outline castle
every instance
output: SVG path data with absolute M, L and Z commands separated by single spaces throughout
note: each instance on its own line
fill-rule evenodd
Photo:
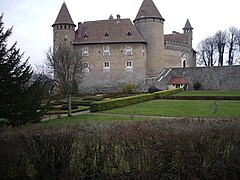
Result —
M 82 78 L 78 83 L 80 93 L 118 92 L 121 92 L 123 85 L 130 82 L 135 83 L 140 91 L 146 90 L 150 82 L 157 80 L 163 74 L 165 75 L 170 72 L 165 70 L 168 68 L 183 68 L 196 66 L 196 52 L 192 49 L 193 29 L 188 19 L 181 33 L 175 31 L 171 34 L 164 35 L 164 19 L 152 0 L 143 0 L 142 4 L 133 22 L 129 19 L 122 19 L 119 14 L 115 19 L 112 15 L 106 20 L 83 22 L 78 22 L 77 29 L 75 24 L 72 19 L 65 2 L 63 3 L 55 22 L 52 26 L 53 30 L 54 46 L 58 46 L 62 43 L 66 43 L 72 46 L 81 55 L 82 65 Z

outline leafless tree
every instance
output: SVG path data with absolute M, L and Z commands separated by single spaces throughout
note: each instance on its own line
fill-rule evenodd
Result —
M 202 65 L 203 63 L 206 66 L 215 66 L 213 65 L 217 62 L 214 59 L 215 45 L 213 37 L 209 37 L 199 43 L 198 48 L 198 64 Z
M 62 94 L 64 94 L 67 100 L 68 106 L 68 116 L 71 116 L 71 96 L 72 94 L 77 81 L 78 75 L 81 71 L 81 61 L 80 57 L 76 51 L 74 51 L 72 47 L 65 44 L 61 44 L 53 49 L 51 48 L 50 47 L 46 54 L 47 58 L 46 60 L 46 64 L 52 71 L 54 75 L 54 78 L 58 87 L 58 88 Z
M 218 31 L 214 36 L 214 39 L 215 43 L 218 53 L 219 58 L 218 59 L 218 66 L 223 66 L 224 60 L 224 56 L 225 48 L 227 41 L 227 35 L 226 31 L 220 31 L 222 30 Z
M 228 31 L 227 32 L 227 39 L 228 55 L 228 62 L 229 66 L 232 66 L 233 64 L 234 56 L 234 52 L 235 52 L 238 45 L 238 34 L 239 32 L 237 28 L 235 27 L 230 27 Z

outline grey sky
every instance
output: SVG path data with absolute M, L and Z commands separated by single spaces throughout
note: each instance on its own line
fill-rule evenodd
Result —
M 0 0 L 0 13 L 4 13 L 4 17 L 3 20 L 5 24 L 5 30 L 13 25 L 13 35 L 9 38 L 9 43 L 19 42 L 17 46 L 21 49 L 21 52 L 25 52 L 25 58 L 30 57 L 30 62 L 32 65 L 44 63 L 45 53 L 49 46 L 52 46 L 52 28 L 51 26 L 54 22 L 64 0 Z M 187 0 L 164 0 L 153 0 L 165 20 L 164 27 L 165 34 L 171 33 L 173 31 L 181 32 L 188 17 L 194 29 L 194 37 L 193 44 L 194 49 L 200 41 L 207 37 L 212 35 L 219 30 L 224 30 L 232 26 L 240 28 L 239 11 L 240 0 L 234 0 L 223 1 L 215 0 L 203 0 L 199 1 Z M 129 18 L 134 20 L 143 0 L 100 0 L 89 0 L 85 1 L 81 0 L 65 0 L 66 3 L 75 24 L 79 22 L 107 19 L 111 15 L 116 16 L 116 14 L 120 14 L 122 18 Z

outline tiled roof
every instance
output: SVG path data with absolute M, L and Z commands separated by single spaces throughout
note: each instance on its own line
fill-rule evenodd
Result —
M 188 35 L 186 34 L 176 33 L 172 33 L 174 34 L 170 34 L 164 35 L 164 39 L 165 41 L 169 41 L 178 43 L 183 44 L 188 44 Z
M 65 2 L 63 3 L 58 15 L 54 24 L 52 25 L 65 24 L 75 25 L 72 19 L 67 7 Z
M 188 81 L 182 76 L 173 76 L 174 77 L 171 77 L 170 81 L 166 84 L 170 85 L 175 85 L 188 84 Z
M 141 36 L 132 23 L 130 19 L 123 19 L 117 18 L 119 19 L 113 19 L 97 21 L 84 22 L 83 24 L 79 23 L 79 26 L 77 31 L 76 32 L 76 39 L 75 44 L 85 44 L 104 43 L 117 43 L 124 42 L 122 43 L 131 42 L 141 42 L 146 43 L 146 42 Z
M 189 20 L 187 19 L 186 23 L 183 29 L 193 29 L 191 25 Z
M 161 19 L 164 21 L 164 20 L 156 6 L 152 0 L 144 0 L 141 6 L 135 19 L 135 20 L 148 17 L 153 17 Z

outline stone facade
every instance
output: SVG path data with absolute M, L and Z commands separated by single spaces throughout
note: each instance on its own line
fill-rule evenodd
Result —
M 140 91 L 147 91 L 149 80 L 155 79 L 159 76 L 164 68 L 181 67 L 195 67 L 196 63 L 195 52 L 192 47 L 192 28 L 188 19 L 181 33 L 173 32 L 173 34 L 164 35 L 164 20 L 157 8 L 152 0 L 144 0 L 133 23 L 130 19 L 121 19 L 119 14 L 115 20 L 111 15 L 107 20 L 84 22 L 79 22 L 77 30 L 64 1 L 62 6 L 55 22 L 52 26 L 53 30 L 54 46 L 58 46 L 65 42 L 78 51 L 80 57 L 82 62 L 82 72 L 77 80 L 79 88 L 79 93 L 92 93 L 115 92 L 121 92 L 123 85 L 129 82 L 135 83 Z
M 129 43 L 127 44 L 124 43 L 120 44 L 101 44 L 85 45 L 81 45 L 79 49 L 82 55 L 83 69 L 83 73 L 84 75 L 81 83 L 82 89 L 80 90 L 84 93 L 122 92 L 122 88 L 125 83 L 132 82 L 138 85 L 140 90 L 143 89 L 141 85 L 147 83 L 145 82 L 146 76 L 146 69 L 145 69 L 147 60 L 146 55 L 142 52 L 146 51 L 146 44 L 136 43 Z M 109 46 L 109 53 L 104 54 L 104 48 Z M 83 48 L 88 50 L 84 56 L 82 49 Z

